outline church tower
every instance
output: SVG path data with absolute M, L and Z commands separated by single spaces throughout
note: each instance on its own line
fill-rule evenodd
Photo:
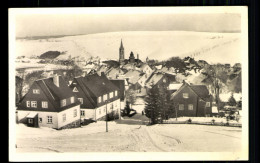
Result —
M 119 61 L 120 65 L 124 63 L 125 58 L 124 57 L 124 49 L 122 41 L 122 38 L 121 40 L 121 44 L 119 50 Z

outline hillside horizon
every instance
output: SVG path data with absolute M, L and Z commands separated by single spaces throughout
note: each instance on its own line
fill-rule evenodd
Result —
M 49 38 L 49 36 L 45 39 L 42 38 L 37 40 L 25 39 L 20 39 L 16 40 L 16 56 L 24 56 L 29 57 L 33 55 L 39 56 L 45 52 L 50 51 L 55 51 L 66 52 L 66 54 L 62 56 L 62 58 L 78 56 L 87 58 L 92 56 L 93 57 L 98 56 L 103 59 L 110 59 L 117 60 L 119 56 L 119 49 L 121 38 L 125 49 L 125 58 L 128 58 L 132 50 L 136 58 L 137 52 L 141 60 L 145 61 L 146 57 L 150 59 L 165 60 L 171 57 L 178 56 L 182 58 L 188 56 L 194 57 L 197 60 L 202 59 L 210 63 L 234 63 L 241 62 L 241 43 L 240 45 L 241 38 L 240 33 L 221 33 L 203 32 L 181 31 L 129 31 L 127 32 L 111 32 L 94 34 L 66 36 L 58 36 L 55 38 Z

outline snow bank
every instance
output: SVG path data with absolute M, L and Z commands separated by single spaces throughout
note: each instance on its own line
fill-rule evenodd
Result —
M 190 118 L 191 120 L 191 122 L 194 123 L 211 123 L 213 119 L 215 123 L 227 123 L 227 119 L 225 117 L 221 118 L 215 117 L 179 117 L 178 116 L 177 121 L 176 120 L 176 118 L 171 118 L 168 120 L 166 120 L 167 123 L 174 122 L 172 123 L 179 121 L 177 122 L 187 122 Z M 242 120 L 241 122 L 241 118 L 238 122 L 234 120 L 229 120 L 229 123 L 232 124 L 241 124 Z
M 228 92 L 230 93 L 223 93 L 219 94 L 219 97 L 222 102 L 228 102 L 228 101 L 231 96 L 232 92 Z M 233 96 L 236 101 L 236 102 L 240 101 L 241 96 L 242 98 L 242 93 L 233 93 Z

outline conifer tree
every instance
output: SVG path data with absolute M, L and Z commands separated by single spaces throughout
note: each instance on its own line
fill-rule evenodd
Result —
M 159 90 L 157 86 L 152 85 L 152 88 L 148 91 L 148 95 L 145 99 L 146 104 L 145 109 L 145 114 L 149 119 L 150 117 L 151 123 L 151 124 L 155 124 L 158 123 L 159 115 L 160 115 L 159 106 Z

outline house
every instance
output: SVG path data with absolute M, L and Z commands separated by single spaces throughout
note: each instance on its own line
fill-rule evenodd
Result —
M 183 85 L 175 92 L 171 95 L 171 100 L 175 103 L 177 104 L 177 115 L 180 116 L 203 117 L 206 116 L 212 116 L 212 95 L 210 95 L 208 90 L 206 86 L 204 85 L 190 85 L 184 81 L 183 80 Z
M 122 69 L 118 67 L 119 68 L 112 68 L 114 67 L 110 68 L 107 72 L 106 70 L 105 75 L 110 79 L 117 79 L 117 78 L 125 73 L 125 70 L 122 70 Z
M 77 127 L 80 126 L 80 104 L 76 97 L 66 83 L 62 77 L 57 75 L 50 78 L 36 80 L 32 85 L 29 90 L 27 94 L 21 99 L 17 109 L 18 118 L 18 122 L 27 124 L 28 126 L 37 127 L 48 127 L 58 129 Z
M 153 70 L 151 68 L 148 64 L 144 63 L 140 66 L 139 70 L 140 68 L 140 71 L 146 74 L 151 74 Z
M 120 89 L 119 90 L 118 94 L 120 98 L 120 109 L 124 108 L 125 106 L 125 80 L 123 79 L 111 79 L 110 81 L 116 86 Z
M 127 78 L 129 83 L 132 84 L 136 84 L 136 83 L 139 79 L 141 76 L 140 77 L 141 74 L 142 73 L 136 70 L 129 70 L 128 72 L 124 74 L 124 77 Z
M 97 74 L 101 75 L 102 71 L 103 72 L 109 71 L 107 70 L 109 69 L 107 65 L 103 64 L 105 65 L 101 65 L 97 70 Z
M 152 85 L 158 85 L 156 86 L 163 84 L 163 83 L 168 85 L 169 87 L 169 84 L 176 81 L 175 79 L 175 75 L 169 74 L 167 73 L 155 72 L 147 79 L 146 84 L 146 86 L 149 88 L 151 88 Z
M 119 88 L 117 87 L 110 81 L 108 79 L 102 71 L 101 75 L 96 74 L 88 75 L 84 77 L 75 77 L 70 86 L 70 87 L 78 98 L 78 99 L 81 103 L 80 107 L 81 113 L 81 118 L 84 119 L 101 120 L 106 116 L 106 112 L 109 113 L 118 113 L 120 114 L 119 110 L 120 106 L 120 101 Z

